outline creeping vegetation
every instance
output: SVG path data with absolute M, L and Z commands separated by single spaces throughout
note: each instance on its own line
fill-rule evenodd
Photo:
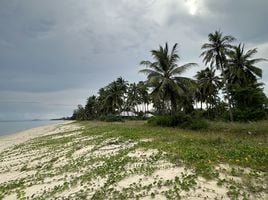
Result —
M 0 199 L 199 199 L 267 199 L 267 180 L 268 158 L 267 133 L 265 129 L 261 130 L 265 123 L 258 127 L 256 124 L 244 126 L 240 124 L 211 124 L 209 130 L 203 131 L 195 131 L 173 128 L 150 127 L 143 122 L 133 121 L 124 123 L 88 122 L 66 125 L 65 132 L 57 131 L 52 135 L 43 136 L 0 152 Z

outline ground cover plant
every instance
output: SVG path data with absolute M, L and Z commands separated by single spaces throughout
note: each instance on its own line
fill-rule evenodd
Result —
M 126 199 L 232 199 L 265 199 L 267 195 L 268 150 L 267 145 L 267 122 L 257 122 L 246 125 L 242 124 L 212 123 L 208 130 L 194 131 L 176 128 L 152 127 L 143 121 L 105 122 L 92 121 L 66 125 L 65 131 L 58 130 L 54 134 L 34 139 L 1 152 L 0 173 L 0 199 L 7 199 Z

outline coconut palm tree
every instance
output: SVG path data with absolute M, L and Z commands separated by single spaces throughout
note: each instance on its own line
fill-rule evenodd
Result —
M 207 43 L 203 44 L 201 48 L 203 51 L 200 56 L 203 57 L 203 61 L 206 65 L 209 64 L 211 68 L 216 67 L 216 69 L 220 70 L 222 74 L 223 78 L 223 82 L 225 87 L 226 94 L 228 102 L 228 108 L 229 112 L 230 120 L 233 121 L 233 117 L 230 98 L 228 81 L 225 73 L 225 69 L 228 68 L 227 63 L 227 52 L 231 50 L 234 47 L 230 44 L 236 39 L 234 37 L 230 35 L 224 36 L 222 32 L 220 31 L 215 31 L 214 33 L 210 33 L 208 36 L 209 43 Z
M 97 110 L 97 98 L 94 94 L 93 96 L 88 97 L 85 107 L 85 117 L 87 120 L 91 120 L 95 118 L 96 118 Z
M 213 104 L 215 103 L 218 91 L 221 86 L 221 81 L 219 77 L 215 75 L 215 69 L 207 68 L 205 69 L 200 71 L 194 76 L 197 78 L 197 82 L 198 88 L 201 94 L 202 100 L 207 102 L 207 106 L 208 108 L 208 104 Z
M 108 86 L 105 87 L 106 93 L 106 97 L 104 100 L 104 105 L 107 109 L 107 112 L 112 114 L 119 113 L 122 111 L 122 107 L 124 103 L 126 90 L 127 88 L 127 82 L 123 79 L 120 77 L 115 81 L 111 82 Z
M 107 95 L 108 95 L 106 89 L 107 88 L 102 87 L 104 88 L 100 88 L 98 92 L 97 103 L 97 107 L 96 105 L 98 114 L 99 115 L 107 114 L 108 113 L 107 109 L 108 110 L 105 103 Z
M 228 58 L 229 56 L 228 65 L 229 66 L 226 70 L 226 74 L 228 78 L 229 83 L 232 84 L 237 84 L 241 87 L 243 87 L 251 83 L 256 83 L 257 79 L 262 77 L 262 70 L 256 66 L 256 64 L 262 61 L 266 61 L 266 59 L 260 58 L 252 58 L 257 52 L 256 48 L 249 50 L 245 53 L 244 46 L 245 45 L 240 44 L 239 45 L 234 47 L 232 51 L 228 52 Z
M 139 96 L 138 93 L 138 89 L 136 83 L 131 83 L 128 88 L 127 97 L 128 97 L 127 100 L 127 106 L 129 109 L 130 110 L 134 112 L 134 113 L 138 112 L 138 105 L 140 102 Z
M 217 97 L 218 92 L 222 85 L 219 77 L 215 75 L 215 69 L 207 68 L 206 69 L 199 71 L 195 76 L 197 80 L 197 90 L 199 95 L 197 96 L 201 102 L 201 110 L 202 108 L 202 102 L 206 102 L 207 111 L 208 117 L 211 117 L 211 109 L 216 107 Z
M 177 48 L 178 44 L 176 43 L 172 48 L 170 52 L 167 42 L 164 47 L 160 46 L 158 50 L 153 50 L 151 51 L 154 61 L 155 62 L 147 61 L 143 61 L 139 64 L 146 66 L 147 68 L 139 71 L 143 73 L 147 74 L 148 82 L 149 86 L 153 88 L 151 95 L 155 98 L 161 98 L 165 101 L 170 101 L 171 105 L 171 113 L 175 115 L 177 108 L 177 99 L 180 94 L 186 92 L 189 85 L 193 83 L 193 79 L 178 76 L 184 72 L 191 67 L 197 65 L 194 63 L 188 63 L 178 67 L 177 63 L 180 58 L 177 52 Z
M 195 76 L 196 80 L 197 78 L 196 84 L 197 82 L 197 87 L 195 93 L 195 98 L 197 102 L 200 102 L 201 106 L 201 111 L 203 108 L 203 102 L 207 101 L 206 100 L 206 91 L 205 86 L 204 88 L 202 84 L 200 84 L 201 79 L 202 80 L 205 79 L 206 75 L 204 70 L 201 70 L 200 72 L 199 70 Z
M 137 85 L 137 89 L 139 97 L 140 100 L 143 107 L 142 112 L 146 113 L 148 110 L 148 106 L 150 99 L 149 95 L 148 88 L 144 81 L 139 81 Z

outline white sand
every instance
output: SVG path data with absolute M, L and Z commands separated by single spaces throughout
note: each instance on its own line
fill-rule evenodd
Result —
M 63 125 L 69 124 L 73 122 L 74 121 L 65 121 L 67 122 L 62 122 L 54 124 L 46 125 L 29 129 L 12 134 L 3 136 L 0 137 L 0 152 L 7 148 L 27 141 L 34 138 L 46 135 L 55 134 L 63 131 Z

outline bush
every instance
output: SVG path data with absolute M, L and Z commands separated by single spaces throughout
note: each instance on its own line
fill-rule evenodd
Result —
M 121 116 L 122 119 L 127 120 L 131 120 L 129 121 L 134 120 L 132 121 L 141 120 L 147 120 L 148 118 L 149 117 L 141 116 Z
M 100 122 L 101 121 L 110 122 L 124 122 L 123 118 L 121 116 L 111 115 L 105 115 L 107 116 L 103 116 L 99 117 Z
M 208 125 L 207 121 L 198 115 L 192 114 L 193 115 L 189 115 L 182 113 L 178 113 L 177 115 L 173 116 L 168 115 L 162 116 L 157 116 L 153 117 L 148 120 L 148 124 L 155 125 L 155 126 L 172 127 L 178 127 L 182 128 L 195 130 L 204 129 L 208 127 Z
M 174 120 L 172 116 L 154 116 L 156 117 L 151 117 L 148 121 L 149 124 L 158 126 L 171 127 L 175 126 L 178 124 L 172 120 Z
M 267 115 L 264 109 L 255 109 L 255 110 L 248 108 L 244 108 L 244 110 L 239 109 L 235 109 L 233 114 L 234 116 L 234 120 L 237 121 L 246 121 L 244 122 L 251 121 L 256 121 L 261 120 L 267 118 Z
M 202 118 L 198 118 L 194 117 L 191 121 L 190 125 L 189 123 L 189 128 L 193 130 L 207 129 L 208 127 L 209 126 L 207 121 L 206 120 Z

